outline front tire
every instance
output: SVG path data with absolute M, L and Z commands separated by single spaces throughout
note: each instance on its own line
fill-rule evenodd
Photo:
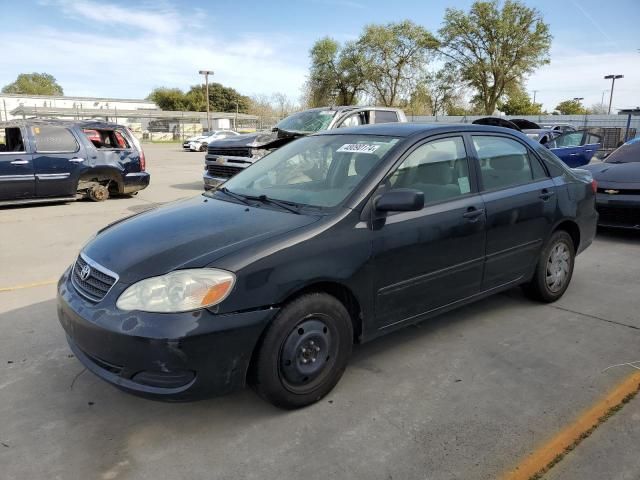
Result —
M 343 374 L 352 350 L 353 334 L 351 319 L 344 305 L 333 296 L 323 293 L 310 293 L 302 296 L 285 305 L 266 332 L 255 357 L 253 387 L 262 398 L 281 408 L 290 409 L 300 408 L 315 403 L 332 390 Z
M 573 272 L 575 260 L 575 250 L 572 238 L 566 231 L 560 230 L 553 233 L 549 241 L 541 253 L 533 278 L 524 288 L 525 293 L 531 298 L 542 302 L 551 303 L 562 297 L 569 285 Z

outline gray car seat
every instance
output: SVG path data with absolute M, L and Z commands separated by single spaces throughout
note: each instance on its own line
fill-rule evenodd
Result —
M 507 155 L 492 157 L 489 161 L 489 167 L 482 167 L 482 175 L 485 188 L 490 189 L 512 185 L 517 185 L 531 181 L 531 172 L 526 158 L 522 155 L 515 154 L 513 155 Z

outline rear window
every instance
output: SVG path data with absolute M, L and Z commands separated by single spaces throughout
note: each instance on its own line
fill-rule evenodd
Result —
M 8 128 L 0 129 L 0 153 L 10 152 L 14 153 L 23 152 L 25 151 L 25 147 L 22 136 L 20 128 L 16 127 L 10 127 Z
M 96 148 L 107 149 L 127 149 L 131 147 L 125 135 L 119 129 L 84 129 L 83 132 Z
M 398 122 L 398 117 L 396 112 L 390 111 L 375 111 L 375 124 L 387 123 L 391 123 Z
M 36 151 L 42 153 L 70 153 L 78 151 L 79 147 L 77 142 L 74 136 L 68 128 L 60 126 L 50 125 L 43 125 L 31 127 L 32 132 L 35 142 Z

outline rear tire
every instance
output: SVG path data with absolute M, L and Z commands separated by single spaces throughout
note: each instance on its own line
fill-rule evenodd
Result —
M 88 193 L 89 197 L 92 201 L 99 202 L 104 201 L 109 198 L 109 190 L 107 186 L 101 185 L 95 185 L 89 189 Z
M 268 328 L 257 351 L 253 373 L 252 386 L 262 398 L 281 408 L 290 409 L 300 408 L 315 403 L 332 390 L 343 374 L 352 350 L 353 334 L 351 319 L 344 305 L 334 297 L 324 293 L 310 293 L 302 296 L 285 305 Z
M 523 287 L 525 294 L 531 298 L 542 302 L 551 303 L 562 297 L 569 285 L 572 277 L 575 260 L 575 248 L 571 237 L 565 230 L 559 230 L 553 233 L 548 243 L 542 251 L 532 280 Z

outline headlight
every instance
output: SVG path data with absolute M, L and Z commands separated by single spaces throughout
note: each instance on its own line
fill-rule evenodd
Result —
M 251 149 L 252 160 L 253 159 L 259 159 L 263 157 L 269 153 L 269 150 L 265 149 Z
M 222 270 L 202 268 L 203 269 L 178 270 L 162 276 L 154 277 L 139 281 L 128 288 L 121 294 L 116 303 L 117 308 L 127 311 L 134 310 L 163 313 L 174 312 L 183 312 L 213 306 L 223 301 L 231 291 L 235 282 L 235 277 L 233 273 Z

